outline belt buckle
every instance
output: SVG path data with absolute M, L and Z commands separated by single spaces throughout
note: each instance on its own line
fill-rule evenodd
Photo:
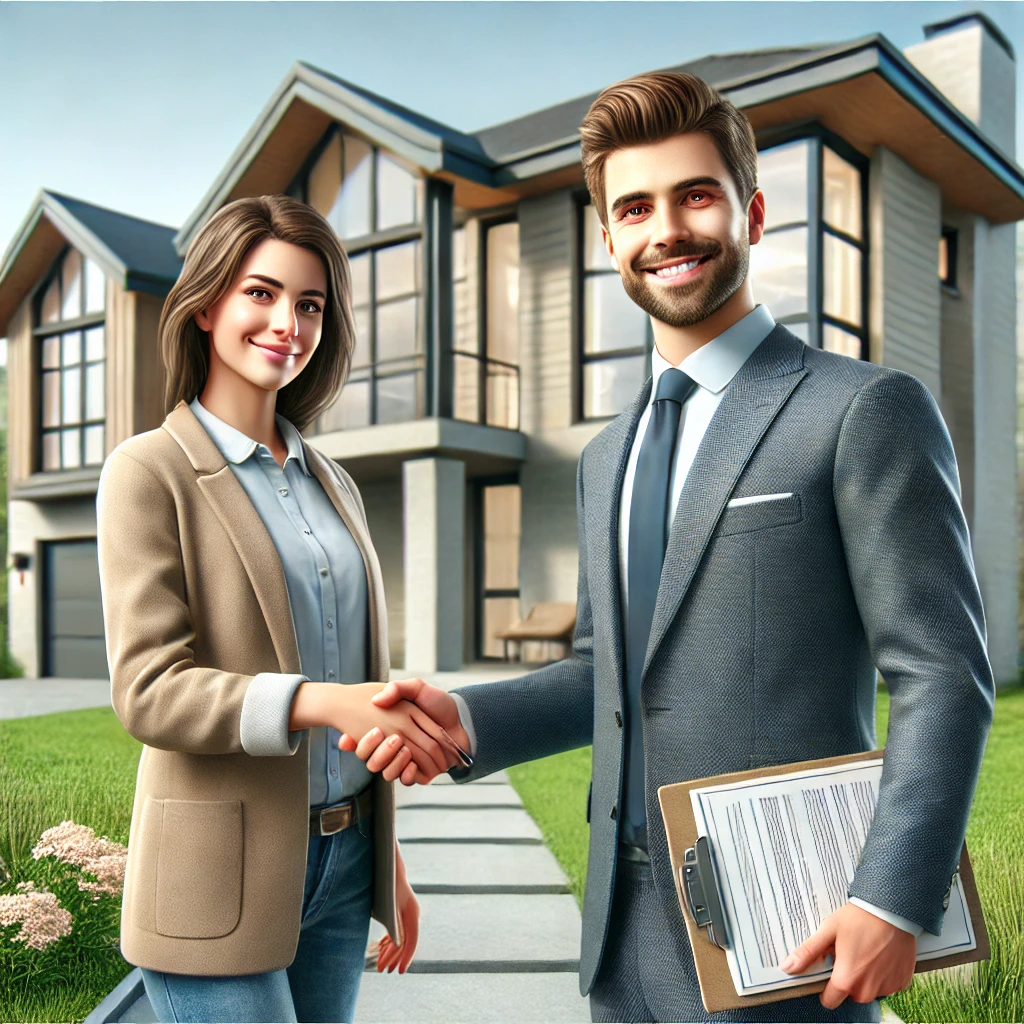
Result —
M 345 829 L 351 824 L 353 807 L 351 802 L 348 802 L 343 805 L 335 807 L 322 809 L 319 813 L 320 836 L 327 836 L 335 834 Z M 324 814 L 337 814 L 337 820 L 341 821 L 336 827 L 328 829 L 324 824 Z M 342 814 L 343 811 L 348 813 Z

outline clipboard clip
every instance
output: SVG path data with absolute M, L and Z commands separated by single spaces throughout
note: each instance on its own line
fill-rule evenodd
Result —
M 722 904 L 713 866 L 709 841 L 706 836 L 700 836 L 694 846 L 685 850 L 682 864 L 679 868 L 680 886 L 691 915 L 698 926 L 706 928 L 709 941 L 724 950 L 729 947 Z

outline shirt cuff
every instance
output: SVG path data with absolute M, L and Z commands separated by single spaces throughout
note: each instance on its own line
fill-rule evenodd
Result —
M 475 758 L 476 754 L 476 737 L 469 708 L 464 699 L 459 693 L 449 693 L 456 705 L 461 725 L 467 735 L 469 743 L 469 755 Z
M 923 927 L 905 918 L 871 904 L 857 897 L 850 897 L 849 902 L 894 926 L 916 937 L 920 936 L 924 931 Z
M 304 675 L 266 672 L 255 675 L 246 691 L 240 717 L 240 739 L 244 752 L 254 756 L 287 756 L 295 753 L 306 730 L 288 731 L 288 725 L 293 699 L 298 686 L 309 681 Z

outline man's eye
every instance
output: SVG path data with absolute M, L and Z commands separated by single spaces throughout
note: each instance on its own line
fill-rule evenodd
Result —
M 629 208 L 624 212 L 626 216 L 636 215 L 638 216 L 644 214 L 644 207 L 638 206 L 634 206 Z
M 706 199 L 710 198 L 709 194 L 697 192 L 691 192 L 688 196 L 689 199 Z

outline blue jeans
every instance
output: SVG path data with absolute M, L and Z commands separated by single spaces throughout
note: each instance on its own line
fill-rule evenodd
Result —
M 189 976 L 142 969 L 145 988 L 159 1022 L 352 1022 L 365 959 L 373 885 L 373 841 L 353 826 L 331 836 L 309 838 L 300 935 L 295 960 L 285 969 L 261 974 L 237 976 Z

